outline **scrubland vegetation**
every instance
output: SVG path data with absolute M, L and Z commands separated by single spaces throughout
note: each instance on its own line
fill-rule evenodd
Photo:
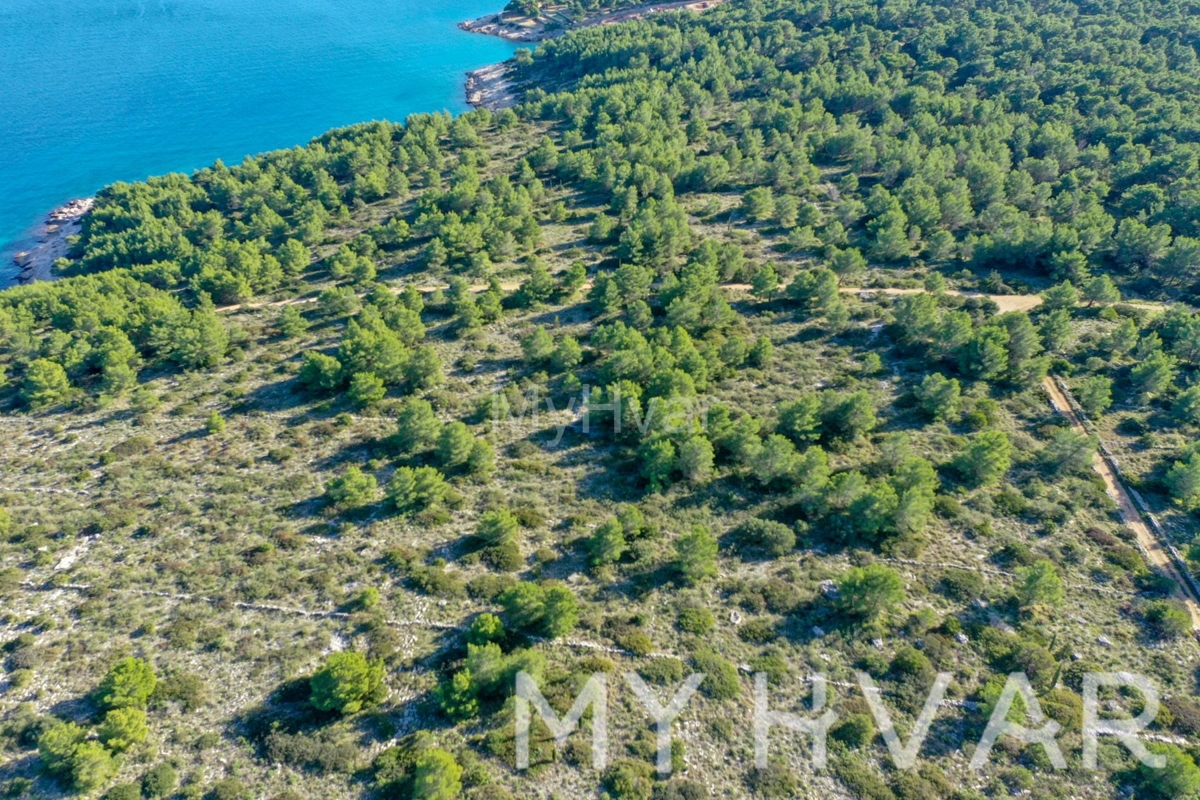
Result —
M 103 191 L 59 280 L 1 292 L 0 587 L 4 649 L 0 775 L 7 796 L 282 798 L 761 798 L 1200 797 L 1197 643 L 1170 581 L 1148 566 L 1091 466 L 1099 442 L 1056 416 L 1040 386 L 1049 373 L 1063 379 L 1189 564 L 1199 563 L 1200 461 L 1200 235 L 1195 12 L 1187 3 L 735 0 L 711 12 L 581 30 L 517 55 L 524 100 L 514 111 L 425 116 L 334 131 L 303 147 Z M 533 673 L 560 714 L 592 673 L 635 671 L 667 697 L 691 671 L 708 675 L 675 729 L 671 777 L 656 776 L 654 731 L 634 699 L 614 691 L 609 768 L 592 771 L 587 723 L 560 752 L 542 729 L 527 773 L 514 770 L 512 683 L 518 671 Z M 1079 764 L 1081 675 L 1101 670 L 1140 672 L 1166 699 L 1151 735 L 1169 765 L 1153 772 L 1105 737 L 1097 773 Z M 780 735 L 768 771 L 753 769 L 750 672 L 765 672 L 780 708 L 807 706 L 809 672 L 828 674 L 836 713 L 828 770 L 812 771 L 806 739 Z M 1008 672 L 1027 672 L 1046 714 L 1061 723 L 1067 770 L 1053 770 L 1041 750 L 1003 741 L 982 773 L 965 766 Z M 853 672 L 872 674 L 902 731 L 911 726 L 938 671 L 955 675 L 917 772 L 893 770 Z M 1106 714 L 1136 715 L 1137 694 L 1111 694 Z M 998 298 L 1041 295 L 1031 310 L 1000 312 Z

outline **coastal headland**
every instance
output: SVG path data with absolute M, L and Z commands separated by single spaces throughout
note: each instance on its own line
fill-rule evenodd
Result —
M 12 259 L 18 270 L 17 283 L 23 284 L 35 281 L 52 279 L 54 263 L 59 259 L 65 257 L 70 247 L 70 239 L 80 233 L 84 216 L 91 211 L 94 205 L 93 197 L 73 200 L 51 211 L 43 222 L 36 230 L 34 236 L 36 243 L 28 249 L 15 254 Z

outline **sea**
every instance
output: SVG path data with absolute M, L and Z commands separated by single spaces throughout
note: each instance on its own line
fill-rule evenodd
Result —
M 510 58 L 516 46 L 502 39 L 463 32 L 456 23 L 500 10 L 505 0 L 0 0 L 0 287 L 16 279 L 11 255 L 31 242 L 28 237 L 49 211 L 73 198 L 90 196 L 108 184 L 172 172 L 188 173 L 220 159 L 232 165 L 248 155 L 302 144 L 329 129 L 370 120 L 401 121 L 412 113 L 466 110 L 464 84 L 467 71 Z

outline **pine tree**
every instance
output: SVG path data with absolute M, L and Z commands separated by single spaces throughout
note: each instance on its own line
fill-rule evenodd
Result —
M 684 583 L 690 585 L 697 584 L 716 575 L 717 566 L 718 543 L 715 536 L 706 528 L 699 525 L 676 540 L 676 567 Z
M 311 696 L 309 701 L 319 711 L 337 711 L 343 714 L 352 714 L 383 699 L 384 685 L 384 669 L 382 661 L 370 661 L 361 653 L 349 651 L 332 653 L 322 667 L 310 679 Z

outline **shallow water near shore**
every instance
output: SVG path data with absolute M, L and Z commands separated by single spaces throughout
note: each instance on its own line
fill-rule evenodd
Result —
M 302 144 L 328 129 L 373 119 L 401 120 L 414 112 L 465 110 L 464 85 L 466 71 L 506 59 L 516 48 L 512 43 L 459 30 L 456 23 L 499 10 L 504 0 L 99 0 L 5 0 L 0 11 L 0 286 L 12 283 L 17 273 L 11 257 L 52 208 L 121 180 L 129 181 L 174 171 L 190 172 L 220 158 L 233 164 L 250 154 Z

